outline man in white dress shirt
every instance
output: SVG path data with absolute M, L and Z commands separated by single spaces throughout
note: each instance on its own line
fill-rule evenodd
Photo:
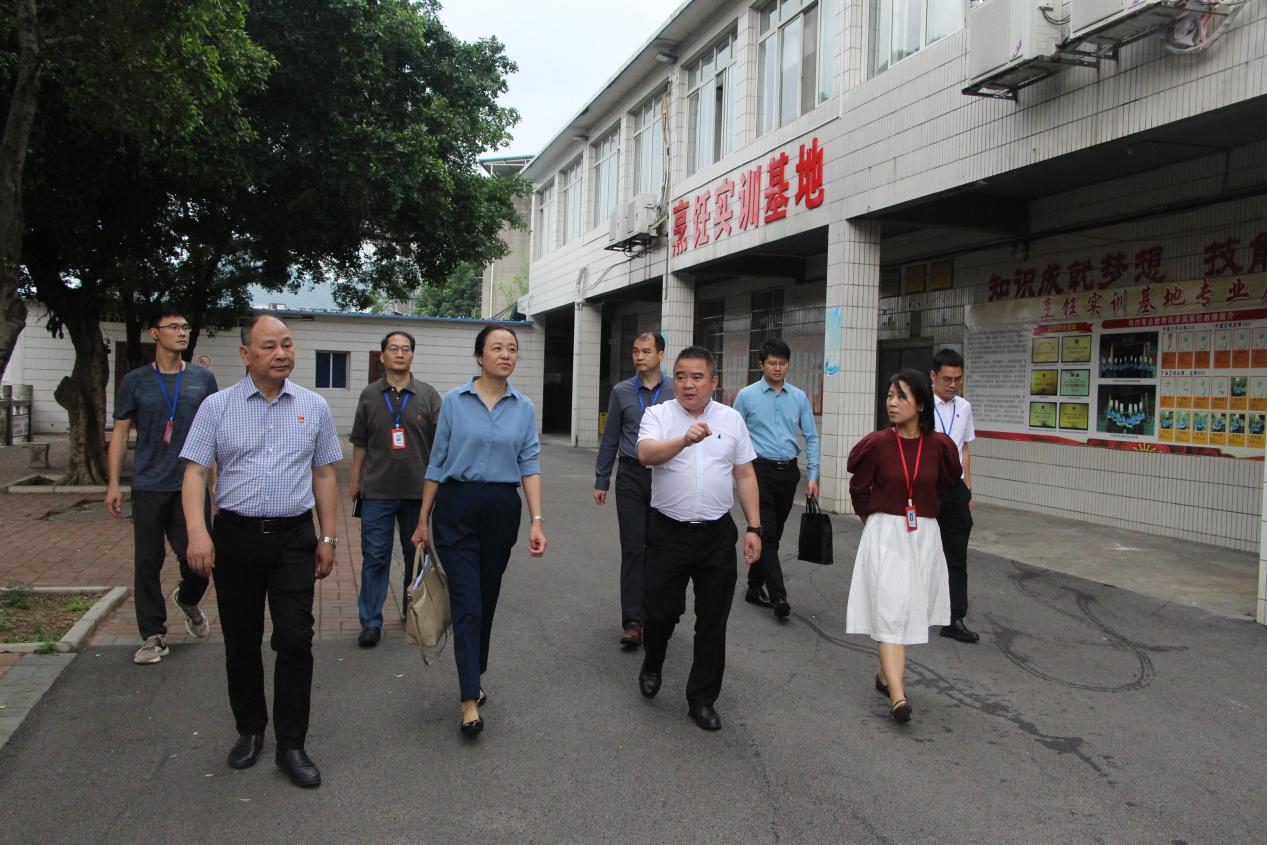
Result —
M 935 354 L 930 375 L 934 396 L 935 430 L 949 436 L 959 449 L 963 472 L 960 482 L 943 499 L 938 516 L 938 522 L 948 568 L 951 605 L 951 623 L 941 628 L 941 636 L 967 643 L 978 643 L 979 635 L 968 628 L 964 621 L 968 606 L 966 569 L 969 538 L 973 524 L 971 487 L 972 481 L 969 443 L 976 439 L 970 402 L 958 395 L 963 385 L 963 357 L 953 349 L 945 348 Z
M 686 582 L 694 581 L 696 619 L 693 664 L 687 684 L 688 715 L 704 730 L 719 730 L 722 724 L 713 706 L 720 692 L 724 670 L 726 627 L 737 579 L 735 553 L 739 533 L 730 513 L 736 484 L 747 525 L 743 540 L 745 563 L 750 566 L 760 557 L 762 531 L 757 480 L 752 464 L 756 456 L 742 417 L 733 409 L 710 399 L 718 381 L 712 354 L 701 347 L 688 347 L 679 354 L 673 368 L 675 400 L 647 408 L 641 420 L 637 446 L 639 461 L 653 469 L 643 597 L 644 660 L 639 677 L 640 690 L 647 699 L 658 694 L 668 642 L 685 608 Z

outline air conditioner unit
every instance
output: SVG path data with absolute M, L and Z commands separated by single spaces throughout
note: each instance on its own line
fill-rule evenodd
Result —
M 1046 0 L 987 0 L 969 10 L 968 27 L 968 62 L 970 83 L 963 93 L 991 96 L 1015 96 L 1016 90 L 1060 71 L 1059 46 L 1062 40 L 1062 28 L 1050 11 L 1051 4 Z
M 1071 0 L 1069 5 L 1070 25 L 1070 40 L 1107 46 L 1118 47 L 1147 36 L 1183 14 L 1187 5 L 1185 0 Z
M 636 195 L 631 202 L 632 210 L 632 227 L 635 234 L 654 234 L 653 228 L 660 217 L 658 199 L 654 194 L 644 193 Z
M 609 243 L 619 243 L 630 237 L 633 233 L 632 205 L 628 203 L 619 203 L 612 209 L 609 220 Z

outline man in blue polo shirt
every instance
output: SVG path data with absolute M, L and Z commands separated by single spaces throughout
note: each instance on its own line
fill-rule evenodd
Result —
M 801 477 L 797 462 L 799 452 L 798 431 L 805 441 L 807 470 L 806 496 L 818 497 L 819 442 L 810 402 L 805 392 L 785 381 L 791 350 L 783 339 L 771 339 L 763 342 L 759 353 L 763 378 L 740 391 L 733 405 L 747 425 L 757 456 L 753 463 L 759 487 L 761 522 L 765 532 L 759 562 L 749 568 L 745 601 L 764 607 L 772 607 L 777 618 L 786 620 L 790 611 L 779 555 L 779 544 Z

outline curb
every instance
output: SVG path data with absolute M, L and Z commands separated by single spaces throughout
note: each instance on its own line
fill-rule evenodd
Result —
M 54 646 L 57 652 L 64 653 L 78 651 L 108 616 L 123 603 L 129 592 L 126 587 L 50 587 L 32 588 L 32 592 L 39 594 L 62 595 L 86 594 L 106 591 L 105 595 L 94 604 L 66 633 Z M 44 646 L 44 643 L 0 643 L 0 652 L 17 653 L 33 653 Z M 1 593 L 9 588 L 0 588 Z

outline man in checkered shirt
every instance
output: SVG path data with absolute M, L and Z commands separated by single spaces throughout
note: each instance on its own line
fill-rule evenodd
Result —
M 274 625 L 270 645 L 276 653 L 274 719 L 277 764 L 297 786 L 318 787 L 321 773 L 305 753 L 304 744 L 308 727 L 312 676 L 313 605 L 315 581 L 331 573 L 335 557 L 338 492 L 335 469 L 343 454 L 326 399 L 287 380 L 295 364 L 294 344 L 286 324 L 272 316 L 253 315 L 242 324 L 240 355 L 249 375 L 234 386 L 212 396 L 200 406 L 180 455 L 186 462 L 182 496 L 186 509 L 189 566 L 198 574 L 214 577 L 221 628 L 224 636 L 229 695 L 240 737 L 227 757 L 230 767 L 246 769 L 255 763 L 263 747 L 263 733 L 268 721 L 261 650 L 266 598 Z M 207 476 L 212 463 L 219 464 L 215 501 L 218 511 L 209 533 L 203 508 Z M 321 535 L 314 533 L 311 513 L 315 503 Z

